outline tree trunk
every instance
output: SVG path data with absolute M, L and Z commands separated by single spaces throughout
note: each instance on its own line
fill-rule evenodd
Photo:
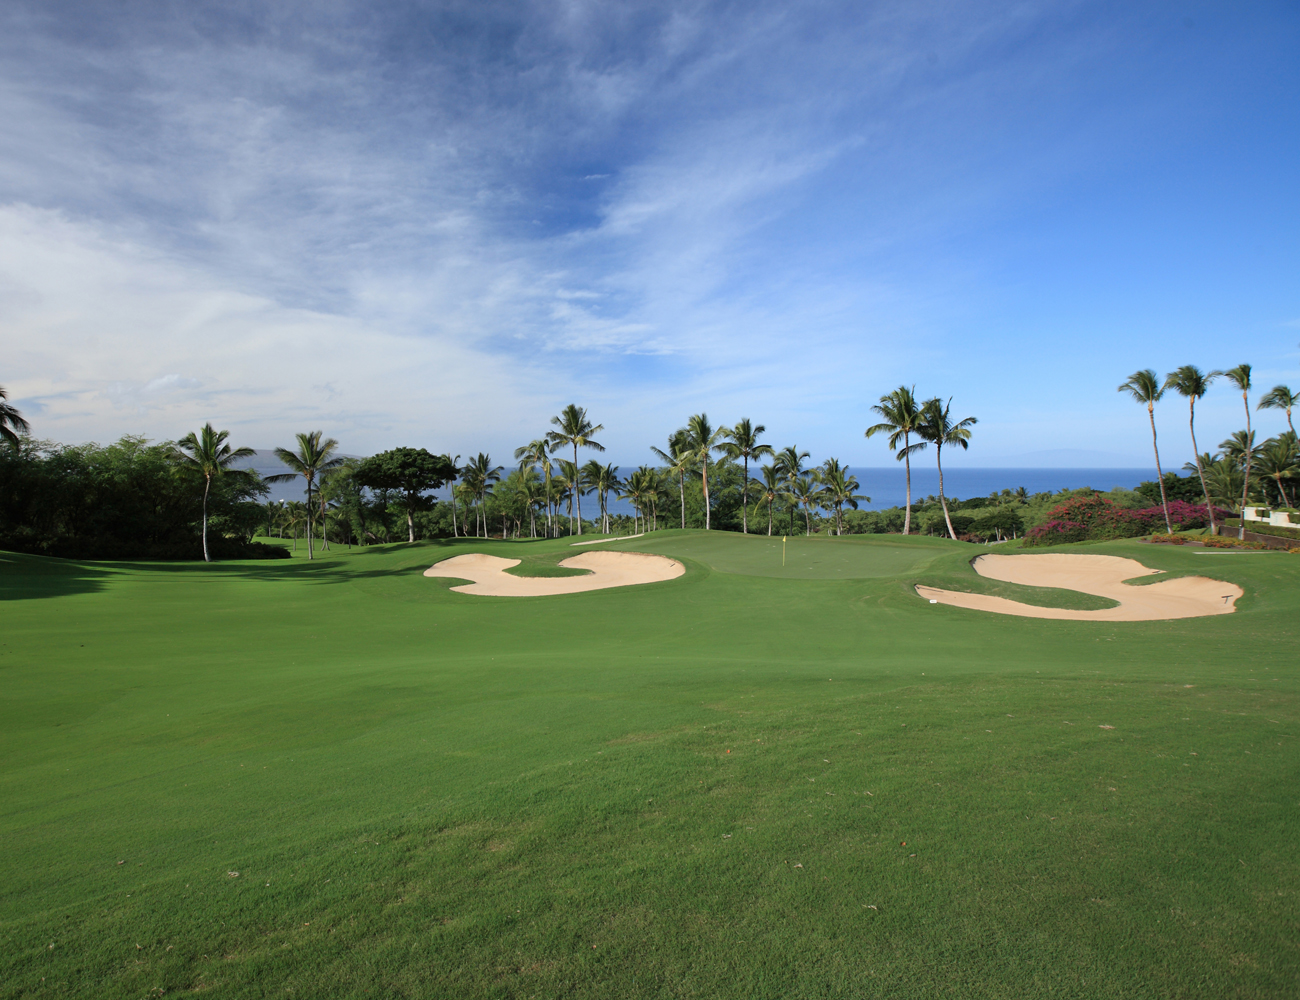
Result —
M 684 530 L 686 526 L 685 521 L 684 486 L 684 465 L 680 470 L 679 482 L 680 484 L 680 500 L 681 528 Z
M 702 468 L 703 472 L 703 492 L 705 507 L 706 530 L 711 530 L 711 518 L 710 501 L 707 477 L 707 451 L 704 456 L 703 464 Z
M 906 474 L 906 501 L 905 514 L 904 535 L 908 535 L 910 531 L 911 501 L 910 462 L 910 449 L 908 432 L 905 431 L 905 450 L 904 454 Z
M 941 462 L 941 444 L 936 443 L 936 457 L 939 479 L 939 494 L 941 505 L 945 518 L 946 525 L 949 531 L 952 540 L 958 540 L 952 525 L 944 494 L 943 477 Z
M 313 559 L 313 540 L 314 536 L 312 514 L 312 499 L 311 494 L 312 482 L 309 477 L 307 480 L 307 502 L 306 506 L 307 520 L 307 550 L 309 560 Z
M 1189 426 L 1194 449 L 1195 463 L 1206 503 L 1210 534 L 1215 535 L 1214 509 L 1209 496 L 1194 430 L 1194 409 L 1195 399 L 1193 395 L 1190 399 L 1189 412 Z
M 202 543 L 204 562 L 210 562 L 207 540 L 207 505 L 211 480 L 211 475 L 205 475 L 205 489 L 203 501 L 202 518 Z
M 1153 437 L 1153 448 L 1155 455 L 1157 473 L 1167 533 L 1172 534 L 1173 530 L 1169 515 L 1167 497 L 1159 457 L 1154 419 L 1153 403 L 1149 403 L 1148 407 Z
M 1245 409 L 1247 422 L 1245 443 L 1246 447 L 1243 492 L 1241 511 L 1241 525 L 1239 529 L 1239 540 L 1244 540 L 1245 530 L 1245 520 L 1244 509 L 1248 499 L 1250 474 L 1253 446 L 1253 442 L 1251 430 L 1250 411 L 1248 401 L 1248 393 L 1243 390 L 1243 401 Z
M 577 534 L 581 537 L 582 529 L 580 498 L 581 495 L 578 482 L 581 478 L 581 473 L 578 467 L 578 451 L 576 441 L 574 447 L 574 457 L 575 481 L 573 485 L 574 496 L 576 501 L 577 521 Z
M 742 533 L 747 535 L 747 507 L 748 473 L 748 455 L 744 455 L 744 477 L 742 491 Z
M 773 520 L 772 501 L 769 498 L 769 520 L 767 533 L 770 538 L 772 534 Z

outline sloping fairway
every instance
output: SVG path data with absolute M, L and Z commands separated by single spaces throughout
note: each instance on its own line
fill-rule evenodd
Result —
M 147 997 L 194 991 L 210 997 L 1292 997 L 1300 990 L 1300 751 L 1297 747 L 1300 557 L 1274 553 L 1213 557 L 1132 542 L 1070 548 L 1233 581 L 1246 590 L 1235 614 L 1173 622 L 1095 623 L 1015 618 L 925 603 L 911 587 L 988 588 L 968 565 L 976 547 L 923 539 L 790 541 L 785 579 L 771 569 L 769 540 L 668 532 L 616 545 L 681 558 L 687 574 L 660 584 L 543 598 L 474 597 L 420 574 L 436 561 L 469 551 L 506 555 L 541 569 L 576 551 L 565 542 L 423 544 L 334 552 L 322 560 L 201 565 L 80 564 L 0 554 L 0 832 L 5 846 L 0 901 L 0 997 Z

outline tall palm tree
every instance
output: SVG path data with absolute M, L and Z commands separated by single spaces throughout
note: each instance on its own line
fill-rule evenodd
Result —
M 550 501 L 550 480 L 553 467 L 551 461 L 548 441 L 544 438 L 534 440 L 524 447 L 515 450 L 514 457 L 517 461 L 522 461 L 536 465 L 541 468 L 546 488 L 547 508 L 546 516 L 547 530 L 547 537 L 552 537 L 552 521 Z
M 30 425 L 13 405 L 7 402 L 8 396 L 4 388 L 0 385 L 0 437 L 13 446 L 18 447 L 20 443 L 20 435 L 30 432 Z
M 773 504 L 781 495 L 781 488 L 784 481 L 782 471 L 774 464 L 761 466 L 762 479 L 760 484 L 759 501 L 767 503 L 768 513 L 768 536 L 772 536 L 773 520 Z
M 230 432 L 224 430 L 217 433 L 209 421 L 197 435 L 193 432 L 175 443 L 173 455 L 177 462 L 200 473 L 205 481 L 202 506 L 202 546 L 205 563 L 210 561 L 207 536 L 208 516 L 207 510 L 210 491 L 213 480 L 227 472 L 231 463 L 238 459 L 255 455 L 254 449 L 246 447 L 232 450 L 226 442 Z
M 831 458 L 826 460 L 816 473 L 816 479 L 822 486 L 826 499 L 835 510 L 836 520 L 836 536 L 842 536 L 842 511 L 846 504 L 857 510 L 859 500 L 870 502 L 870 497 L 860 495 L 855 492 L 861 487 L 859 481 L 850 474 L 848 468 L 841 465 L 837 459 Z
M 594 440 L 594 435 L 602 431 L 604 425 L 593 425 L 588 418 L 586 409 L 569 403 L 559 415 L 552 418 L 550 422 L 560 430 L 548 432 L 547 438 L 552 447 L 572 445 L 574 457 L 573 463 L 576 469 L 578 461 L 578 447 L 587 447 L 602 453 L 606 449 Z M 576 493 L 577 513 L 577 534 L 581 536 L 581 520 L 580 493 Z
M 1296 434 L 1292 419 L 1292 408 L 1300 404 L 1300 393 L 1294 393 L 1286 385 L 1278 384 L 1261 398 L 1256 409 L 1284 409 L 1288 426 L 1292 434 Z M 1 398 L 4 390 L 0 390 Z
M 1156 426 L 1154 420 L 1154 406 L 1161 398 L 1165 390 L 1158 381 L 1155 371 L 1150 368 L 1133 373 L 1117 390 L 1122 393 L 1127 392 L 1136 401 L 1146 405 L 1150 421 L 1158 480 L 1168 534 L 1172 534 L 1172 527 L 1158 449 Z
M 789 499 L 792 491 L 792 484 L 797 480 L 807 475 L 803 467 L 803 460 L 809 457 L 809 452 L 798 450 L 797 445 L 791 445 L 782 449 L 774 455 L 773 464 L 780 473 L 783 483 L 787 488 L 782 492 L 782 496 Z M 798 506 L 798 502 L 794 501 L 791 510 L 790 530 L 793 531 L 793 509 Z
M 1224 376 L 1242 393 L 1243 403 L 1246 415 L 1246 436 L 1253 444 L 1253 437 L 1249 404 L 1249 393 L 1252 387 L 1251 380 L 1251 365 L 1241 364 L 1224 372 Z M 1252 447 L 1245 450 L 1244 484 L 1242 498 L 1242 508 L 1246 504 L 1250 484 L 1251 474 Z M 1244 509 L 1238 538 L 1244 540 L 1245 528 Z
M 939 497 L 950 537 L 957 540 L 946 504 L 941 459 L 942 448 L 946 445 L 957 446 L 964 450 L 968 448 L 971 435 L 970 427 L 977 423 L 976 417 L 968 417 L 954 423 L 950 416 L 951 396 L 946 404 L 938 397 L 926 401 L 922 408 L 922 416 L 916 432 L 923 440 L 935 446 L 939 481 Z
M 710 454 L 716 450 L 720 450 L 725 428 L 714 429 L 705 412 L 689 417 L 687 424 L 687 446 L 695 461 L 699 463 L 702 475 L 706 530 L 711 529 L 711 509 L 708 479 L 708 465 Z
M 452 460 L 452 466 L 454 470 L 453 478 L 448 482 L 448 492 L 452 514 L 453 526 L 453 537 L 459 537 L 459 531 L 457 525 L 456 482 L 460 475 L 460 471 L 459 462 L 461 457 L 458 453 Z
M 904 534 L 910 534 L 911 498 L 910 455 L 926 448 L 924 439 L 914 444 L 910 442 L 910 436 L 916 433 L 922 417 L 921 407 L 915 397 L 915 387 L 901 386 L 880 398 L 880 404 L 870 407 L 872 411 L 883 417 L 884 421 L 866 429 L 865 435 L 868 439 L 878 433 L 889 433 L 888 445 L 891 450 L 896 452 L 896 459 L 904 461 L 906 470 L 906 500 Z
M 317 431 L 297 434 L 298 452 L 281 447 L 274 448 L 277 458 L 290 468 L 292 472 L 266 477 L 265 481 L 269 483 L 290 482 L 300 476 L 306 480 L 307 534 L 308 559 L 313 559 L 313 526 L 312 489 L 321 474 L 342 464 L 345 459 L 334 456 L 339 443 L 333 438 L 323 439 L 323 431 Z
M 503 466 L 493 466 L 490 456 L 485 453 L 480 453 L 469 461 L 461 471 L 461 477 L 471 489 L 473 496 L 478 500 L 478 510 L 476 514 L 476 537 L 480 522 L 482 527 L 482 537 L 487 537 L 488 533 L 485 505 L 487 496 L 493 492 L 493 484 L 500 481 Z
M 583 468 L 584 477 L 598 497 L 599 501 L 601 525 L 601 533 L 609 534 L 609 524 L 607 498 L 609 493 L 614 490 L 618 481 L 618 469 L 610 464 L 602 465 L 593 459 L 588 462 Z
M 1167 375 L 1164 384 L 1165 391 L 1171 388 L 1189 400 L 1189 426 L 1194 452 L 1196 470 L 1203 489 L 1209 521 L 1210 534 L 1215 534 L 1214 507 L 1210 500 L 1209 492 L 1200 462 L 1200 455 L 1195 434 L 1194 422 L 1195 402 L 1204 397 L 1213 381 L 1223 373 L 1216 371 L 1203 373 L 1195 365 L 1184 365 Z
M 669 437 L 667 452 L 652 446 L 651 451 L 665 463 L 667 473 L 679 479 L 680 520 L 682 529 L 686 528 L 684 492 L 684 480 L 687 473 L 693 470 L 695 455 L 690 446 L 690 434 L 686 428 L 680 428 Z
M 722 453 L 733 459 L 742 459 L 744 464 L 742 495 L 742 532 L 747 534 L 747 505 L 749 484 L 748 465 L 750 459 L 758 460 L 763 457 L 774 455 L 774 450 L 770 445 L 758 443 L 758 438 L 766 431 L 763 425 L 754 426 L 749 418 L 742 418 L 734 427 L 721 429 L 725 442 L 721 447 Z

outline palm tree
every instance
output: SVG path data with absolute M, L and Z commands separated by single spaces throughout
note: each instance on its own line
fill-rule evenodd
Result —
M 333 456 L 339 444 L 335 439 L 323 439 L 323 431 L 296 434 L 298 451 L 294 452 L 282 447 L 274 449 L 277 458 L 294 471 L 265 478 L 266 483 L 292 482 L 299 475 L 306 480 L 307 532 L 308 559 L 313 559 L 312 496 L 313 486 L 321 474 L 342 464 L 345 459 Z
M 1241 364 L 1224 372 L 1225 377 L 1242 393 L 1243 403 L 1246 415 L 1246 437 L 1253 444 L 1249 403 L 1249 393 L 1252 387 L 1251 380 L 1251 365 Z M 1246 505 L 1251 475 L 1251 463 L 1253 448 L 1247 447 L 1245 451 L 1244 483 L 1242 498 L 1242 508 Z M 1244 509 L 1238 538 L 1244 540 L 1245 528 Z
M 308 514 L 306 506 L 301 501 L 290 501 L 284 504 L 283 521 L 284 525 L 292 530 L 293 548 L 297 552 L 298 527 L 307 520 Z
M 1284 409 L 1288 426 L 1292 434 L 1296 434 L 1291 415 L 1293 407 L 1300 404 L 1300 393 L 1292 393 L 1286 385 L 1279 384 L 1272 389 L 1262 397 L 1257 405 L 1257 409 Z M 4 390 L 0 390 L 1 398 Z
M 1240 465 L 1227 457 L 1204 453 L 1198 456 L 1201 467 L 1204 469 L 1207 487 L 1212 501 L 1227 507 L 1235 507 L 1240 497 L 1243 479 Z M 1190 471 L 1191 463 L 1184 467 Z
M 448 484 L 448 492 L 452 514 L 453 526 L 453 537 L 459 537 L 459 533 L 457 525 L 457 515 L 456 492 L 455 483 L 460 474 L 459 462 L 461 457 L 458 453 L 452 460 L 452 466 L 455 471 L 453 477 Z
M 910 443 L 910 435 L 917 432 L 922 414 L 915 397 L 915 387 L 901 386 L 880 398 L 880 404 L 872 407 L 872 411 L 885 418 L 883 422 L 873 425 L 864 432 L 867 439 L 878 433 L 889 433 L 888 447 L 897 453 L 896 458 L 905 462 L 906 474 L 906 500 L 904 534 L 910 534 L 911 498 L 910 455 L 926 448 L 924 439 L 914 444 Z
M 1167 375 L 1164 384 L 1165 391 L 1171 388 L 1189 399 L 1189 426 L 1194 452 L 1196 470 L 1202 486 L 1207 508 L 1210 534 L 1215 534 L 1214 509 L 1201 465 L 1199 449 L 1196 441 L 1194 423 L 1195 401 L 1204 397 L 1213 381 L 1223 373 L 1216 371 L 1203 373 L 1195 365 L 1184 365 Z
M 531 538 L 537 537 L 536 524 L 536 509 L 546 502 L 547 497 L 542 478 L 531 464 L 524 461 L 510 477 L 510 483 L 514 494 L 529 517 Z
M 621 484 L 620 497 L 631 502 L 634 508 L 634 534 L 637 529 L 637 517 L 644 518 L 646 510 L 650 505 L 652 492 L 657 489 L 657 476 L 654 471 L 645 466 L 641 466 L 629 475 L 626 481 Z
M 547 528 L 547 537 L 552 537 L 552 522 L 550 500 L 550 480 L 553 467 L 550 458 L 549 446 L 546 439 L 535 439 L 527 445 L 514 451 L 514 457 L 517 461 L 521 461 L 536 465 L 541 468 L 546 486 L 547 510 L 546 516 Z
M 1300 457 L 1297 453 L 1296 435 L 1288 431 L 1277 437 L 1269 439 L 1258 450 L 1257 458 L 1259 475 L 1272 480 L 1280 498 L 1280 506 L 1287 507 L 1293 506 L 1283 486 L 1282 480 L 1295 478 L 1300 472 Z
M 762 479 L 760 484 L 759 502 L 766 502 L 768 510 L 768 536 L 772 536 L 773 518 L 773 504 L 781 495 L 781 488 L 783 481 L 782 473 L 776 464 L 761 466 Z
M 216 432 L 209 421 L 197 435 L 193 432 L 175 443 L 173 455 L 177 462 L 200 473 L 203 477 L 204 485 L 202 508 L 202 548 L 205 562 L 210 562 L 207 535 L 208 516 L 207 509 L 211 486 L 214 479 L 227 472 L 231 463 L 238 459 L 255 455 L 254 449 L 245 447 L 234 450 L 226 443 L 229 431 Z
M 578 447 L 588 447 L 600 452 L 605 451 L 604 447 L 594 440 L 593 436 L 603 430 L 603 425 L 593 425 L 588 418 L 586 409 L 569 403 L 559 416 L 553 417 L 550 422 L 560 430 L 548 432 L 547 438 L 552 447 L 572 445 L 573 449 L 575 470 L 578 462 Z M 581 536 L 580 492 L 577 496 L 577 534 Z
M 798 479 L 807 475 L 803 468 L 803 460 L 809 457 L 809 451 L 799 451 L 795 444 L 782 449 L 774 455 L 773 465 L 780 473 L 783 485 L 789 487 Z M 798 505 L 796 501 L 791 509 L 790 530 L 793 531 L 793 508 Z M 787 489 L 780 494 L 789 500 L 791 490 Z
M 486 497 L 492 493 L 492 484 L 500 481 L 500 474 L 504 468 L 500 466 L 493 466 L 489 454 L 479 452 L 461 471 L 461 477 L 470 488 L 473 496 L 477 499 L 479 507 L 476 517 L 476 537 L 478 533 L 478 524 L 482 523 L 482 537 L 488 537 L 485 507 Z
M 786 480 L 783 496 L 788 502 L 797 507 L 802 506 L 806 522 L 806 535 L 811 535 L 811 519 L 810 512 L 813 507 L 820 506 L 824 496 L 823 490 L 817 483 L 812 475 L 806 472 Z
M 20 435 L 30 432 L 30 425 L 16 408 L 7 402 L 8 396 L 4 388 L 0 385 L 0 437 L 16 448 L 20 443 Z
M 786 480 L 791 480 L 804 474 L 803 467 L 803 460 L 809 457 L 809 451 L 799 451 L 795 444 L 782 449 L 774 455 L 773 465 Z
M 711 452 L 722 449 L 720 444 L 725 432 L 725 428 L 714 429 L 705 413 L 690 416 L 685 429 L 687 434 L 687 447 L 694 460 L 699 462 L 702 475 L 706 530 L 711 529 L 711 511 L 708 478 L 708 463 Z
M 321 475 L 317 496 L 319 507 L 319 523 L 322 529 L 322 551 L 329 550 L 328 527 L 327 514 L 335 508 L 330 502 L 326 488 L 330 479 L 338 470 L 328 470 Z M 413 541 L 413 528 L 411 537 Z
M 617 470 L 612 464 L 602 465 L 593 459 L 588 462 L 583 468 L 584 478 L 599 498 L 601 525 L 601 532 L 605 534 L 609 533 L 607 502 L 608 493 L 614 490 L 618 481 Z
M 686 527 L 685 515 L 684 484 L 685 475 L 691 471 L 696 457 L 690 447 L 690 434 L 686 428 L 680 428 L 668 438 L 668 452 L 652 446 L 651 451 L 666 464 L 666 471 L 679 479 L 680 516 L 682 530 Z
M 818 482 L 822 485 L 826 497 L 836 514 L 836 536 L 842 536 L 842 510 L 845 503 L 857 510 L 859 500 L 870 502 L 870 497 L 859 495 L 855 492 L 861 487 L 859 481 L 850 474 L 848 468 L 841 465 L 837 459 L 831 458 L 825 461 L 815 474 Z
M 1133 373 L 1116 391 L 1129 393 L 1134 400 L 1147 406 L 1151 426 L 1158 481 L 1166 525 L 1168 534 L 1172 534 L 1172 526 L 1169 515 L 1167 498 L 1158 451 L 1156 426 L 1154 420 L 1154 404 L 1160 400 L 1165 390 L 1158 382 L 1155 370 L 1146 369 Z
M 769 445 L 758 443 L 758 438 L 766 431 L 763 425 L 754 426 L 748 418 L 742 418 L 733 428 L 722 428 L 721 432 L 726 442 L 720 448 L 723 454 L 733 459 L 743 459 L 744 465 L 742 496 L 742 531 L 747 535 L 747 506 L 749 482 L 748 463 L 751 458 L 757 461 L 761 457 L 774 455 L 774 449 Z
M 469 511 L 473 506 L 476 495 L 472 485 L 464 480 L 465 468 L 463 467 L 458 470 L 458 475 L 461 481 L 459 485 L 453 486 L 452 491 L 452 502 L 454 507 L 458 495 L 465 506 L 461 516 L 462 529 L 465 533 L 464 537 L 468 537 L 469 519 Z M 478 532 L 476 520 L 476 537 Z
M 926 401 L 922 408 L 922 415 L 915 432 L 925 441 L 935 445 L 939 482 L 939 498 L 951 539 L 957 540 L 944 495 L 944 483 L 941 462 L 941 452 L 944 445 L 958 446 L 966 451 L 971 435 L 970 427 L 977 423 L 977 418 L 969 417 L 955 423 L 950 418 L 951 396 L 947 404 L 937 397 Z

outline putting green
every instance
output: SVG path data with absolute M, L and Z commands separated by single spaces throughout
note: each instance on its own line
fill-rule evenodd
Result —
M 1170 622 L 1084 622 L 1014 618 L 919 601 L 912 587 L 1013 588 L 977 577 L 968 562 L 982 548 L 923 539 L 802 541 L 803 578 L 771 579 L 765 540 L 667 533 L 617 544 L 682 559 L 685 575 L 652 585 L 507 601 L 462 594 L 421 573 L 441 559 L 482 551 L 541 567 L 580 551 L 564 541 L 419 544 L 333 552 L 323 559 L 197 565 L 76 563 L 4 554 L 0 567 L 0 829 L 6 852 L 0 890 L 0 997 L 293 996 L 326 997 L 1287 997 L 1295 990 L 1300 778 L 1300 556 L 1216 560 L 1211 573 L 1243 587 L 1235 614 Z M 1117 543 L 1069 549 L 1130 557 L 1174 576 L 1207 572 L 1206 561 L 1172 547 Z
M 971 546 L 942 539 L 914 537 L 904 541 L 897 536 L 853 536 L 835 537 L 788 535 L 783 547 L 782 537 L 714 531 L 668 530 L 625 542 L 610 542 L 600 547 L 668 554 L 694 559 L 720 572 L 750 576 L 811 580 L 844 580 L 889 577 L 924 571 L 937 558 L 959 550 L 969 557 Z

